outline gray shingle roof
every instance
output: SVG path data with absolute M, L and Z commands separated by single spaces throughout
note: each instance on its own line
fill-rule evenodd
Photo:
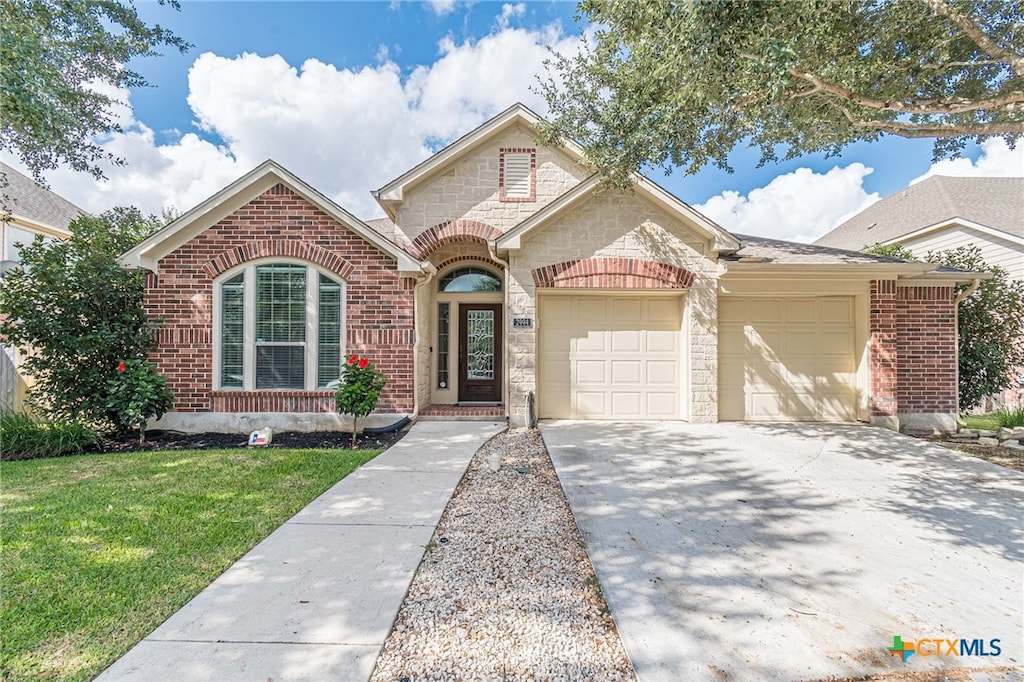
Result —
M 962 177 L 932 176 L 877 202 L 840 225 L 816 241 L 817 245 L 849 249 L 860 249 L 867 245 L 895 240 L 904 235 L 955 218 L 964 219 L 1017 236 L 1024 236 L 1024 177 Z
M 375 219 L 363 220 L 366 225 L 389 241 L 407 252 L 411 253 L 412 241 L 387 217 Z
M 906 262 L 895 258 L 824 246 L 792 242 L 761 237 L 736 234 L 742 243 L 742 248 L 722 260 L 737 261 L 741 259 L 760 259 L 765 262 L 818 265 L 854 264 L 900 263 Z
M 71 221 L 86 213 L 82 209 L 62 197 L 38 184 L 30 178 L 0 161 L 0 172 L 6 176 L 7 186 L 3 188 L 0 180 L 0 194 L 7 196 L 0 204 L 0 212 L 21 216 L 35 222 L 48 226 L 67 230 Z

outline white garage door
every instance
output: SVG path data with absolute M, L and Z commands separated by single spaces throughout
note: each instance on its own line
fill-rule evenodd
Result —
M 719 420 L 788 421 L 843 421 L 855 419 L 857 407 L 854 297 L 721 298 L 719 306 Z
M 540 297 L 539 328 L 539 377 L 538 408 L 540 417 L 582 419 L 679 419 L 681 414 L 680 376 L 682 371 L 681 320 L 682 299 L 678 296 L 581 296 L 549 295 Z

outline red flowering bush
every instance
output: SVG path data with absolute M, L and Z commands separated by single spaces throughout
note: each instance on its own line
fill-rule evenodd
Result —
M 133 428 L 138 428 L 140 441 L 144 441 L 146 423 L 151 418 L 159 418 L 169 409 L 173 401 L 173 393 L 166 385 L 166 378 L 157 372 L 154 364 L 143 359 L 130 359 L 126 362 L 119 360 L 115 374 L 107 379 L 106 410 L 118 433 L 123 433 Z
M 367 358 L 356 355 L 350 355 L 342 369 L 340 383 L 336 391 L 335 398 L 339 414 L 351 414 L 353 418 L 352 444 L 355 448 L 357 441 L 357 429 L 356 425 L 358 418 L 367 416 L 376 408 L 379 396 L 387 380 L 383 373 L 375 369 L 372 362 Z

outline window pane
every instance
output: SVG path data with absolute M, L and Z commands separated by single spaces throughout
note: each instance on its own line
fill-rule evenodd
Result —
M 438 355 L 437 384 L 439 388 L 448 388 L 449 336 L 450 324 L 449 320 L 450 308 L 449 303 L 440 303 L 438 317 L 439 321 L 438 328 Z
M 305 348 L 300 345 L 287 345 L 275 346 L 257 345 L 256 350 L 256 389 L 286 388 L 301 389 L 305 388 Z
M 300 265 L 284 264 L 276 264 L 256 267 L 256 339 L 258 343 L 303 343 L 306 339 L 306 268 Z
M 221 369 L 220 386 L 227 388 L 241 388 L 243 384 L 244 360 L 244 275 L 240 274 L 221 284 Z
M 319 281 L 319 318 L 318 341 L 318 372 L 317 387 L 323 387 L 339 378 L 341 369 L 342 297 L 342 288 L 340 284 L 320 274 Z
M 440 290 L 446 292 L 497 292 L 502 290 L 500 279 L 490 272 L 481 268 L 474 268 L 460 268 L 449 273 L 442 278 L 439 283 Z

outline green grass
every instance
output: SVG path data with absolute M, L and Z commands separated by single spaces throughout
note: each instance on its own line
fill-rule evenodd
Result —
M 5 680 L 90 680 L 212 581 L 243 554 L 326 489 L 380 452 L 269 449 L 257 450 L 167 451 L 67 457 L 2 463 L 0 470 L 0 633 L 0 673 Z
M 967 424 L 967 428 L 983 430 L 997 430 L 1000 426 L 999 420 L 997 414 L 990 414 L 979 416 L 969 415 L 962 417 Z

